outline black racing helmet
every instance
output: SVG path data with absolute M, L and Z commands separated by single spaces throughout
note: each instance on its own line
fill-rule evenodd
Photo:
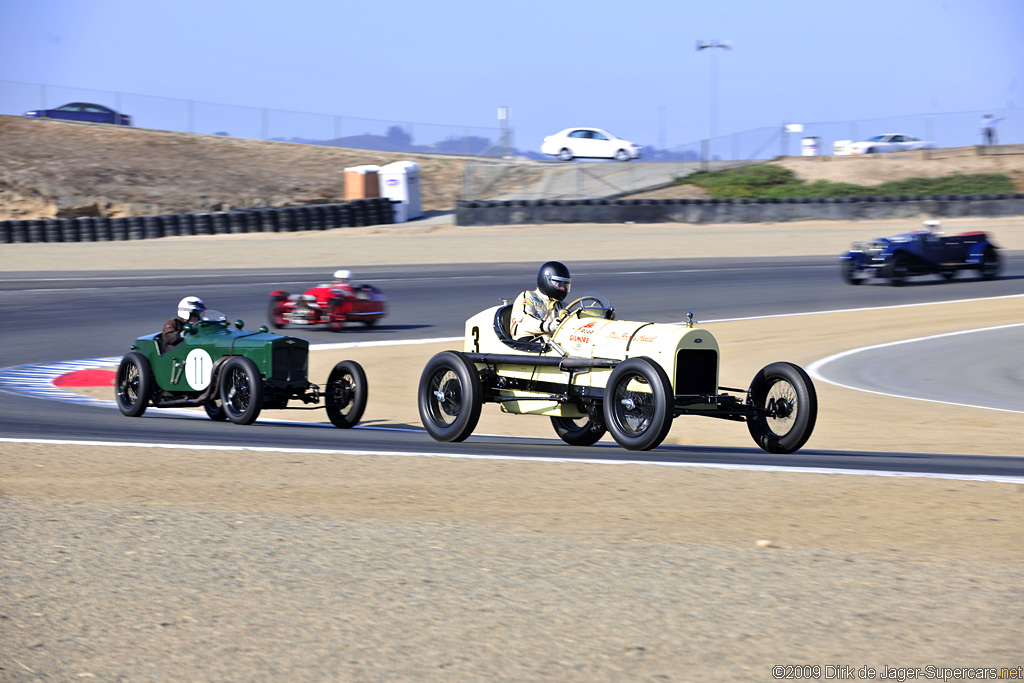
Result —
M 549 298 L 560 301 L 565 299 L 570 290 L 571 284 L 571 277 L 568 268 L 560 262 L 551 261 L 542 265 L 538 273 L 538 289 Z

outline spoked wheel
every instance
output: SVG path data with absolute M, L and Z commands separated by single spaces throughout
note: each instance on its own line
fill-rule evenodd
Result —
M 148 405 L 153 389 L 153 383 L 150 366 L 147 358 L 138 352 L 129 352 L 122 360 L 117 371 L 115 389 L 118 406 L 122 414 L 126 416 L 135 417 L 143 415 Z
M 365 373 L 361 366 L 354 361 L 345 360 L 335 365 L 329 376 L 325 391 L 326 412 L 331 422 L 338 428 L 350 428 L 359 423 L 366 406 L 368 389 Z
M 219 374 L 219 393 L 221 402 L 227 418 L 233 423 L 245 425 L 253 423 L 257 418 L 262 408 L 263 396 L 263 386 L 262 377 L 255 363 L 250 359 L 243 356 L 234 356 L 225 362 Z
M 418 404 L 421 420 L 427 432 L 437 441 L 456 442 L 465 440 L 473 431 L 479 420 L 482 404 L 482 390 L 476 366 L 463 354 L 453 351 L 444 351 L 434 356 L 427 364 L 421 376 L 418 391 Z
M 276 329 L 281 329 L 288 323 L 283 313 L 284 303 L 282 300 L 272 299 L 269 305 L 268 316 L 271 326 Z
M 996 277 L 1000 269 L 1000 263 L 998 255 L 995 249 L 990 246 L 985 249 L 983 255 L 983 259 L 979 271 L 982 278 L 986 280 L 990 280 Z
M 626 360 L 613 370 L 606 387 L 603 407 L 605 424 L 617 443 L 628 450 L 647 450 L 658 447 L 667 435 L 673 418 L 674 397 L 670 381 L 661 366 L 645 356 Z
M 777 454 L 792 453 L 804 445 L 812 432 L 816 421 L 817 407 L 816 393 L 812 381 L 803 369 L 793 364 L 781 362 L 766 366 L 754 378 L 750 386 L 748 402 L 756 408 L 756 414 L 747 420 L 748 431 L 756 443 L 765 451 Z
M 590 446 L 597 442 L 608 431 L 602 420 L 596 420 L 587 416 L 576 418 L 559 417 L 553 416 L 551 422 L 556 434 L 567 444 L 575 446 Z
M 906 257 L 901 254 L 896 254 L 887 268 L 887 276 L 893 286 L 902 286 L 909 272 L 909 265 Z
M 209 418 L 214 421 L 223 421 L 227 419 L 227 414 L 220 399 L 213 399 L 204 404 L 205 411 Z

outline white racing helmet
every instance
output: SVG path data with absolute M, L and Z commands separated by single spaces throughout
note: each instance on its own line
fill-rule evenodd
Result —
M 199 297 L 189 296 L 184 298 L 179 302 L 177 314 L 179 318 L 188 321 L 193 313 L 201 313 L 206 310 L 205 303 Z
M 335 271 L 333 275 L 336 281 L 348 281 L 352 276 L 352 271 L 345 269 L 341 269 Z

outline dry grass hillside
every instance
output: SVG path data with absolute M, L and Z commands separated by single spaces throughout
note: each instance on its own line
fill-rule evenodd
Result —
M 404 154 L 339 148 L 7 116 L 0 116 L 0 220 L 14 219 L 146 215 L 206 212 L 265 206 L 286 206 L 345 201 L 345 168 L 365 164 L 382 165 L 402 159 L 415 160 L 420 166 L 423 209 L 427 211 L 450 211 L 462 194 L 464 166 L 475 159 Z M 975 148 L 866 157 L 788 157 L 770 163 L 786 166 L 806 180 L 837 180 L 868 185 L 911 176 L 941 176 L 956 173 L 1003 172 L 1011 176 L 1020 191 L 1024 191 L 1024 153 L 978 155 Z M 675 198 L 703 196 L 700 187 L 680 186 L 640 193 L 634 197 Z M 1005 145 L 1000 151 L 1023 151 Z

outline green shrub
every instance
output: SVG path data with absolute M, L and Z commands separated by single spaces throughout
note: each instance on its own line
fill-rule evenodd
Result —
M 935 178 L 915 177 L 868 186 L 819 180 L 809 183 L 800 179 L 789 169 L 765 165 L 757 165 L 730 170 L 696 173 L 676 180 L 677 184 L 690 184 L 702 187 L 714 198 L 776 198 L 809 197 L 884 196 L 947 194 L 990 194 L 1015 192 L 1013 183 L 1007 175 L 994 173 L 974 174 L 957 174 Z

